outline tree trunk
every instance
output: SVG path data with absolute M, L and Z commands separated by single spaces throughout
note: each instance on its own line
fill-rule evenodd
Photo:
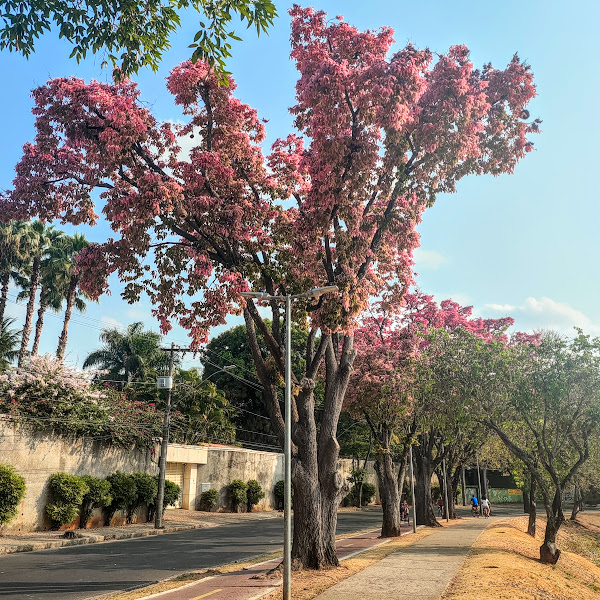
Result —
M 460 483 L 461 473 L 460 467 L 457 467 L 452 475 L 450 479 L 450 485 L 449 490 L 451 493 L 448 498 L 449 508 L 449 519 L 458 519 L 456 508 L 455 500 L 457 500 L 459 483 Z
M 570 520 L 574 521 L 579 511 L 582 509 L 583 499 L 579 485 L 575 485 L 573 495 L 573 507 L 571 515 Z
M 35 328 L 34 340 L 31 352 L 32 357 L 38 354 L 40 340 L 43 327 L 44 319 L 44 315 L 48 304 L 47 300 L 47 296 L 43 288 L 40 294 L 40 305 L 38 311 L 38 315 Z
M 0 322 L 2 322 L 4 316 L 7 299 L 9 286 L 10 276 L 10 272 L 2 274 L 0 281 Z
M 59 338 L 59 343 L 57 349 L 56 356 L 57 360 L 62 361 L 65 353 L 67 341 L 69 323 L 71 316 L 77 290 L 78 279 L 77 275 L 73 275 L 70 280 L 68 293 L 62 332 Z
M 523 500 L 523 504 L 524 514 L 528 514 L 530 510 L 530 486 L 528 485 L 524 485 L 522 490 Z
M 487 498 L 489 500 L 488 480 L 487 479 L 487 467 L 483 467 L 482 470 L 482 474 L 483 478 L 482 482 L 483 486 L 483 497 Z
M 30 293 L 27 305 L 25 323 L 22 332 L 21 345 L 18 358 L 18 367 L 22 367 L 24 363 L 27 353 L 27 347 L 29 343 L 33 318 L 34 306 L 37 290 L 39 278 L 39 273 L 41 261 L 41 255 L 36 255 L 33 262 L 30 284 Z
M 560 556 L 561 552 L 556 546 L 556 537 L 561 525 L 564 521 L 564 517 L 562 509 L 562 505 L 561 490 L 559 486 L 556 486 L 554 498 L 551 507 L 546 506 L 547 520 L 544 538 L 544 542 L 540 547 L 540 559 L 542 563 L 549 564 L 556 564 Z
M 527 491 L 528 501 L 528 512 L 529 516 L 527 533 L 535 538 L 536 534 L 536 522 L 537 514 L 536 497 L 536 492 L 537 486 L 536 481 L 532 476 L 530 483 L 529 490 Z
M 416 485 L 415 486 L 415 501 L 416 505 L 415 510 L 417 525 L 424 525 L 432 527 L 436 527 L 441 526 L 437 520 L 433 508 L 431 492 L 431 479 L 433 471 L 433 466 L 430 453 L 431 451 L 429 439 L 430 435 L 426 434 L 421 436 L 422 444 L 413 446 L 413 459 L 415 470 Z
M 394 465 L 390 452 L 385 452 L 375 462 L 375 470 L 377 475 L 383 514 L 381 537 L 396 537 L 401 535 L 400 520 L 400 495 L 398 481 L 395 471 Z

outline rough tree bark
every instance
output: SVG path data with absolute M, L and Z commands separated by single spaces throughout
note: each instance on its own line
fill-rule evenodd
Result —
M 63 360 L 66 348 L 69 324 L 76 296 L 78 281 L 78 276 L 74 275 L 70 279 L 64 318 L 63 327 L 59 340 L 56 354 L 56 358 L 61 361 Z
M 43 287 L 40 294 L 40 302 L 36 324 L 35 329 L 34 340 L 31 352 L 31 356 L 36 356 L 38 352 L 44 320 L 44 316 L 48 305 L 47 296 Z
M 529 516 L 527 533 L 535 538 L 536 534 L 536 520 L 537 516 L 536 495 L 537 487 L 535 479 L 532 476 L 529 488 L 525 494 L 528 498 L 528 512 Z
M 39 279 L 39 274 L 41 262 L 41 255 L 37 253 L 33 260 L 30 284 L 30 293 L 26 309 L 26 317 L 21 336 L 21 344 L 18 359 L 18 366 L 22 368 L 27 354 L 27 348 L 31 332 L 33 317 L 35 299 L 37 291 Z
M 550 564 L 555 564 L 559 559 L 561 552 L 556 545 L 556 538 L 558 531 L 564 520 L 564 516 L 562 508 L 561 488 L 557 487 L 550 510 L 546 509 L 547 523 L 544 538 L 544 542 L 540 547 L 540 559 L 543 563 Z
M 432 457 L 432 452 L 434 443 L 432 434 L 421 434 L 419 437 L 419 444 L 413 447 L 413 459 L 415 470 L 415 477 L 416 481 L 415 490 L 415 501 L 416 505 L 415 510 L 417 525 L 424 525 L 432 527 L 436 527 L 441 526 L 437 520 L 433 508 L 431 492 L 431 478 L 434 468 Z
M 352 336 L 344 336 L 340 345 L 336 334 L 322 334 L 318 347 L 314 349 L 316 330 L 311 330 L 306 349 L 306 364 L 304 376 L 300 382 L 293 375 L 292 412 L 292 481 L 294 488 L 294 522 L 303 524 L 293 530 L 292 563 L 293 569 L 304 568 L 318 569 L 339 564 L 335 547 L 335 536 L 337 521 L 337 510 L 341 500 L 348 490 L 347 482 L 338 471 L 339 447 L 336 437 L 337 426 L 355 355 Z M 283 345 L 276 339 L 280 330 L 277 310 L 273 312 L 273 333 L 268 329 L 252 303 L 248 302 L 244 314 L 247 336 L 259 379 L 263 386 L 263 398 L 280 443 L 284 445 L 284 424 L 270 363 L 262 355 L 255 328 L 258 328 L 280 373 L 284 358 Z M 323 418 L 318 432 L 315 419 L 314 379 L 324 359 L 325 365 L 325 393 Z
M 10 273 L 8 271 L 7 273 L 3 273 L 0 279 L 0 322 L 3 320 L 5 311 L 9 286 L 10 277 Z

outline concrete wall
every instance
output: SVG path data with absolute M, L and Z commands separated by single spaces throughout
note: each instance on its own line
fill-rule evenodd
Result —
M 208 484 L 210 488 L 216 488 L 219 492 L 219 508 L 229 508 L 230 502 L 227 492 L 227 485 L 236 479 L 246 482 L 251 479 L 256 479 L 265 492 L 265 498 L 257 505 L 257 510 L 271 510 L 275 508 L 276 503 L 273 491 L 275 483 L 284 478 L 284 469 L 283 454 L 257 451 L 239 448 L 208 447 L 207 464 L 197 466 L 196 480 L 197 484 L 197 504 L 199 502 L 203 484 Z
M 203 486 L 217 489 L 219 493 L 219 508 L 227 509 L 231 506 L 226 487 L 236 478 L 246 482 L 251 479 L 256 479 L 265 492 L 265 498 L 260 502 L 255 510 L 272 510 L 276 508 L 276 500 L 274 494 L 274 487 L 276 482 L 284 478 L 284 467 L 283 454 L 257 451 L 239 448 L 230 448 L 208 447 L 207 465 L 194 465 L 196 469 L 186 466 L 186 478 L 195 476 L 196 484 L 196 505 L 198 509 Z M 353 464 L 351 459 L 340 459 L 340 471 L 344 477 L 349 477 Z M 376 485 L 377 482 L 372 460 L 367 465 L 367 481 Z M 195 506 L 191 502 L 190 509 Z
M 19 508 L 18 516 L 8 524 L 0 528 L 0 533 L 5 533 L 47 528 L 49 524 L 44 515 L 44 507 L 49 500 L 48 479 L 51 474 L 58 472 L 64 472 L 76 475 L 92 475 L 103 478 L 117 470 L 125 472 L 139 471 L 157 474 L 157 466 L 150 451 L 127 450 L 112 446 L 100 441 L 83 438 L 71 439 L 21 430 L 5 423 L 0 422 L 0 463 L 10 463 L 26 480 L 26 495 Z M 95 514 L 92 524 L 98 524 L 100 517 Z

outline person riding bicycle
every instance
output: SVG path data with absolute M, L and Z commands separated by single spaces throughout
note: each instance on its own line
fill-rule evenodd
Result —
M 479 516 L 479 504 L 478 500 L 476 496 L 472 496 L 471 500 L 472 512 L 473 516 Z
M 486 518 L 490 516 L 490 508 L 491 508 L 489 500 L 485 497 L 482 497 L 481 502 L 482 513 Z
M 401 521 L 405 521 L 408 522 L 409 520 L 409 506 L 406 499 L 404 499 L 401 504 L 400 509 L 400 511 Z
M 438 512 L 439 516 L 443 516 L 444 510 L 444 500 L 441 494 L 437 501 Z

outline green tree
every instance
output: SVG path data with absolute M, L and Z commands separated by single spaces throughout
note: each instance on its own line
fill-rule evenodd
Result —
M 123 2 L 115 0 L 85 0 L 78 2 L 71 0 L 5 0 L 0 8 L 3 26 L 0 30 L 0 48 L 18 52 L 27 57 L 34 52 L 36 39 L 42 34 L 56 27 L 60 38 L 65 38 L 73 48 L 71 55 L 79 62 L 89 53 L 107 52 L 107 59 L 125 75 L 136 73 L 145 65 L 157 70 L 164 51 L 170 48 L 171 35 L 180 27 L 181 10 L 192 8 L 201 14 L 200 28 L 190 45 L 193 50 L 192 60 L 206 60 L 225 76 L 225 60 L 230 56 L 231 40 L 241 40 L 231 28 L 232 17 L 236 16 L 249 27 L 254 26 L 258 35 L 272 25 L 277 13 L 272 0 L 150 0 L 143 2 Z
M 56 265 L 60 267 L 57 273 L 62 280 L 62 285 L 65 290 L 66 305 L 62 331 L 60 335 L 56 354 L 57 360 L 63 360 L 66 349 L 69 323 L 71 318 L 73 308 L 76 308 L 79 312 L 83 312 L 87 308 L 84 299 L 88 297 L 78 289 L 79 283 L 80 275 L 76 268 L 77 255 L 85 248 L 90 245 L 83 235 L 77 234 L 73 234 L 75 235 L 62 238 L 57 245 L 57 251 L 55 254 Z
M 20 339 L 19 332 L 11 328 L 15 321 L 14 319 L 4 318 L 0 322 L 0 372 L 4 371 L 8 366 L 18 355 L 19 341 Z
M 176 391 L 173 408 L 182 413 L 181 427 L 173 429 L 172 440 L 188 444 L 197 444 L 205 442 L 232 443 L 236 436 L 235 426 L 231 419 L 236 414 L 228 400 L 212 381 L 203 381 L 202 376 L 197 369 L 180 369 L 176 375 Z
M 26 255 L 23 240 L 27 226 L 23 221 L 11 221 L 7 223 L 0 223 L 0 322 L 3 321 L 8 294 L 10 280 L 15 278 Z
M 29 250 L 28 261 L 22 265 L 22 275 L 28 278 L 27 287 L 29 291 L 25 320 L 21 336 L 21 344 L 18 357 L 18 366 L 22 367 L 26 357 L 33 320 L 35 300 L 38 288 L 41 265 L 44 256 L 51 244 L 56 241 L 60 234 L 53 230 L 53 226 L 47 226 L 39 220 L 30 222 L 22 239 L 23 246 Z
M 121 381 L 124 388 L 126 384 L 138 381 L 143 381 L 153 375 L 156 370 L 165 370 L 168 364 L 169 359 L 166 353 L 161 350 L 160 346 L 162 338 L 160 334 L 144 329 L 144 322 L 135 322 L 128 326 L 125 333 L 116 328 L 108 328 L 103 330 L 99 338 L 103 346 L 87 355 L 82 368 L 97 368 L 107 372 L 98 378 L 102 380 Z
M 497 434 L 514 456 L 526 466 L 542 497 L 546 514 L 546 525 L 543 544 L 539 547 L 541 562 L 555 564 L 561 554 L 556 545 L 556 536 L 564 520 L 563 507 L 563 492 L 572 482 L 591 454 L 590 447 L 600 425 L 600 338 L 591 338 L 579 331 L 576 338 L 566 339 L 553 332 L 545 333 L 538 344 L 518 343 L 508 346 L 494 345 L 480 346 L 476 366 L 480 374 L 480 400 L 484 401 L 485 411 L 482 421 Z

